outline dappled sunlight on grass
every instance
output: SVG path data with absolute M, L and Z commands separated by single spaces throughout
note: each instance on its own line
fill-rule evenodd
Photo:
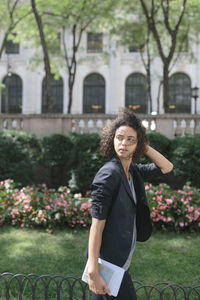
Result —
M 181 284 L 189 284 L 187 285 L 199 284 L 200 272 L 200 262 L 199 258 L 200 238 L 198 234 L 179 234 L 163 232 L 155 232 L 147 242 L 143 243 L 137 243 L 135 252 L 133 256 L 133 261 L 130 269 L 134 279 L 135 277 L 136 279 L 146 283 L 155 283 L 160 281 L 173 282 L 178 282 Z
M 6 230 L 1 228 L 1 236 L 0 238 L 1 244 L 0 248 L 3 259 L 0 260 L 0 273 L 5 272 L 21 273 L 56 274 L 72 275 L 80 276 L 80 265 L 83 269 L 85 262 L 84 254 L 88 236 L 87 230 L 77 233 L 69 229 L 56 232 L 51 236 L 43 231 L 26 229 L 15 228 Z M 82 240 L 85 241 L 83 245 Z
M 4 227 L 0 229 L 0 273 L 7 272 L 28 274 L 30 273 L 60 275 L 81 277 L 86 260 L 84 255 L 88 242 L 89 230 L 75 230 L 69 229 L 57 230 L 51 235 L 41 230 Z M 200 262 L 199 258 L 200 240 L 199 234 L 180 234 L 164 232 L 154 232 L 151 238 L 145 243 L 137 243 L 130 269 L 130 273 L 133 279 L 136 279 L 146 284 L 150 284 L 162 281 L 179 283 L 183 285 L 190 285 L 199 284 L 200 272 Z

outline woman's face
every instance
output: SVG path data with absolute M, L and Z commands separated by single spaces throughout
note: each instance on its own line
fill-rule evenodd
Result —
M 132 157 L 137 147 L 137 133 L 132 127 L 126 126 L 121 126 L 116 130 L 114 140 L 114 148 L 117 155 L 120 159 L 132 159 Z

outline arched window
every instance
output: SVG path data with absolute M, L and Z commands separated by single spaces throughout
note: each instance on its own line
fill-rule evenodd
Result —
M 2 96 L 2 100 L 1 109 L 2 113 L 21 113 L 22 111 L 22 82 L 21 78 L 17 75 L 16 74 L 12 74 L 9 76 L 7 75 L 3 80 Z
M 52 76 L 52 101 L 53 113 L 63 113 L 63 79 L 60 77 L 58 80 L 54 79 L 54 76 Z M 42 113 L 47 113 L 47 109 L 46 92 L 46 76 L 43 80 L 42 85 Z
M 125 106 L 133 110 L 138 113 L 147 113 L 148 108 L 147 101 L 148 97 L 147 96 L 147 83 L 146 78 L 143 74 L 139 73 L 134 73 L 130 75 L 129 75 L 127 79 L 126 80 L 125 99 Z
M 169 82 L 169 109 L 171 113 L 190 113 L 191 111 L 191 81 L 189 77 L 186 74 L 182 73 L 175 73 L 170 77 Z
M 87 76 L 84 81 L 83 102 L 83 113 L 105 113 L 105 80 L 100 74 L 94 73 Z

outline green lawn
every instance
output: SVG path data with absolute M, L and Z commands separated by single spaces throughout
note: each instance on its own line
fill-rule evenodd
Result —
M 36 230 L 6 227 L 0 227 L 0 273 L 7 272 L 29 274 L 29 273 L 74 276 L 80 277 L 82 273 L 85 263 L 84 253 L 87 247 L 88 237 L 88 230 L 73 230 L 69 229 L 61 230 L 56 230 L 54 234 L 50 235 L 41 230 Z M 159 282 L 175 282 L 184 285 L 193 285 L 200 284 L 200 234 L 180 234 L 160 232 L 155 232 L 148 242 L 142 243 L 137 243 L 130 271 L 132 278 L 147 284 Z

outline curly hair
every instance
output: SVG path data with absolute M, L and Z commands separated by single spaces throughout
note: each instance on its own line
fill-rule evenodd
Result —
M 146 145 L 148 144 L 148 138 L 146 134 L 146 130 L 142 125 L 141 120 L 130 110 L 126 108 L 122 108 L 121 110 L 122 114 L 119 114 L 117 118 L 104 127 L 100 135 L 101 139 L 100 144 L 100 151 L 101 155 L 108 158 L 109 159 L 113 156 L 115 152 L 114 147 L 114 141 L 115 133 L 118 128 L 122 126 L 128 126 L 134 129 L 137 133 L 137 138 L 138 142 L 137 145 L 136 150 L 133 155 L 133 159 L 136 163 L 139 159 L 145 152 Z

